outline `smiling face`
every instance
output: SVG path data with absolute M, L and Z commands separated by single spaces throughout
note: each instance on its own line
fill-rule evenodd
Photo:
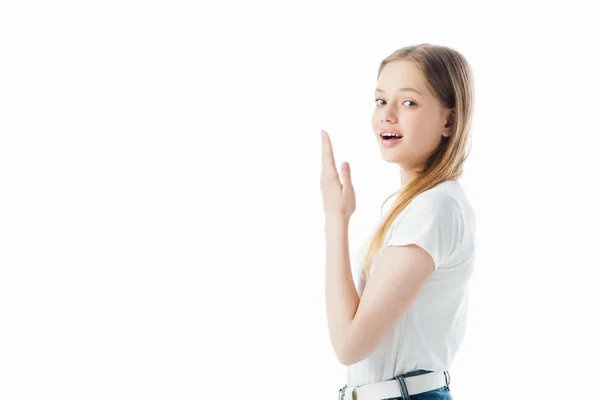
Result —
M 377 87 L 375 92 L 376 104 L 372 119 L 372 127 L 378 141 L 383 159 L 388 162 L 398 164 L 410 180 L 418 170 L 422 169 L 430 155 L 437 149 L 443 137 L 447 137 L 451 134 L 453 115 L 449 109 L 444 108 L 428 89 L 423 75 L 412 61 L 402 60 L 389 62 L 382 70 L 377 83 Z M 385 139 L 391 134 L 401 138 Z

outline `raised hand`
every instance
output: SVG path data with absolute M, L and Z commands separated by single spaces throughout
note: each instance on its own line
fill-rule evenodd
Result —
M 348 220 L 356 208 L 356 201 L 354 189 L 351 180 L 351 176 L 349 163 L 345 162 L 341 163 L 341 182 L 337 170 L 330 138 L 326 131 L 321 131 L 322 140 L 322 167 L 320 183 L 322 195 L 324 211 L 327 218 L 343 218 Z

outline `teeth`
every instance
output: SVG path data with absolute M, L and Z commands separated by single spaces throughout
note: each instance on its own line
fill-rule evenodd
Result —
M 398 138 L 402 137 L 400 136 L 395 134 L 389 133 L 383 133 L 382 136 L 388 138 L 393 137 Z

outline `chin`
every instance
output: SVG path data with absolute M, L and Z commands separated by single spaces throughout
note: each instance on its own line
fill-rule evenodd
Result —
M 395 158 L 389 157 L 384 157 L 386 156 L 382 157 L 383 161 L 387 162 L 388 163 L 397 163 L 400 161 Z
M 386 151 L 388 150 L 386 149 L 382 149 L 381 154 L 382 159 L 387 162 L 389 163 L 393 163 L 397 164 L 402 162 L 402 156 L 393 152 Z

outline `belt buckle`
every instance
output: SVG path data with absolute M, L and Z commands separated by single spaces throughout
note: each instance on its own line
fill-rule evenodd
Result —
M 347 384 L 346 384 L 341 388 L 339 389 L 338 400 L 344 400 L 345 396 L 345 389 L 347 388 Z

